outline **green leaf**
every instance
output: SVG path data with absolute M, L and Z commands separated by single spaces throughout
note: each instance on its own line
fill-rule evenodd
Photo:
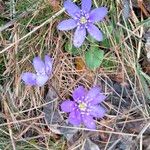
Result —
M 87 51 L 86 50 L 85 56 L 85 60 L 86 64 L 89 69 L 94 70 L 100 66 L 104 57 L 104 51 L 100 50 L 99 48 L 95 47 L 96 48 L 92 48 Z
M 67 42 L 65 45 L 65 52 L 66 50 L 69 54 L 74 55 L 78 55 L 79 53 L 79 49 L 78 49 L 72 45 L 72 44 Z

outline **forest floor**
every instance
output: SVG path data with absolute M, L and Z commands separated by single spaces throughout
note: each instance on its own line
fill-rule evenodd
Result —
M 89 68 L 86 61 L 85 54 L 89 50 L 90 37 L 88 37 L 81 48 L 75 49 L 72 45 L 73 31 L 64 32 L 57 30 L 57 24 L 68 17 L 63 8 L 63 0 L 0 0 L 0 150 L 25 150 L 29 149 L 36 150 L 97 150 L 136 150 L 141 149 L 150 150 L 150 144 L 150 75 L 150 3 L 146 1 L 140 4 L 136 1 L 120 0 L 93 0 L 93 7 L 106 6 L 109 11 L 104 21 L 97 24 L 105 36 L 102 42 L 92 42 L 92 46 L 99 50 L 103 50 L 104 54 L 100 66 L 93 70 Z M 62 113 L 60 109 L 60 103 L 69 97 L 77 85 L 82 85 L 88 89 L 94 85 L 99 85 L 107 96 L 107 98 L 103 104 L 108 111 L 104 118 L 95 120 L 97 125 L 97 129 L 93 130 L 82 127 L 75 127 L 67 123 L 67 114 Z M 43 58 L 46 53 L 54 59 L 52 76 L 43 87 L 26 86 L 21 79 L 21 74 L 26 71 L 34 71 L 31 64 L 34 56 L 39 56 Z M 76 4 L 80 5 L 81 1 L 77 0 Z M 90 63 L 95 63 L 93 58 Z

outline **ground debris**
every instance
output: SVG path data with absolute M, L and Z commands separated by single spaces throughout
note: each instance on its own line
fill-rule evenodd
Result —
M 125 120 L 124 123 L 120 124 L 121 123 L 118 123 L 117 127 L 120 129 L 124 128 L 125 133 L 126 132 L 139 134 L 144 127 L 147 123 L 147 121 L 136 121 L 134 122 L 130 121 L 132 122 L 128 121 L 126 122 Z M 143 135 L 146 135 L 144 136 L 148 135 L 147 136 L 150 135 L 150 127 L 148 127 L 146 131 L 145 131 Z M 124 124 L 126 124 L 125 127 L 124 126 L 123 128 Z
M 46 102 L 49 102 L 49 104 L 48 104 L 43 107 L 43 111 L 45 114 L 45 118 L 48 124 L 57 124 L 62 122 L 62 118 L 61 117 L 58 109 L 56 109 L 56 105 L 57 99 L 55 102 L 54 100 L 58 97 L 57 94 L 53 88 L 52 87 L 50 88 L 49 89 L 45 99 Z
M 87 138 L 85 143 L 84 146 L 83 150 L 100 150 L 99 146 L 94 143 L 88 138 Z
M 3 13 L 5 9 L 3 1 L 0 1 L 0 12 Z

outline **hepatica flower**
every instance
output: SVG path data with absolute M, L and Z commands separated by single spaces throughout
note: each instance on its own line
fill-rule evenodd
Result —
M 73 101 L 69 100 L 65 100 L 61 105 L 61 110 L 65 112 L 70 113 L 69 116 L 68 120 L 71 124 L 76 125 L 84 124 L 87 128 L 93 129 L 97 128 L 96 127 L 93 117 L 97 118 L 101 118 L 105 115 L 106 111 L 99 103 L 100 103 L 105 100 L 106 96 L 102 93 L 99 87 L 96 87 L 92 88 L 88 91 L 82 86 L 80 86 L 74 90 L 72 95 L 73 97 Z
M 101 7 L 91 10 L 92 2 L 91 0 L 82 0 L 81 10 L 79 7 L 69 0 L 67 0 L 64 4 L 64 6 L 67 12 L 72 18 L 72 19 L 65 20 L 60 23 L 59 23 L 57 28 L 60 30 L 68 30 L 76 28 L 73 41 L 75 47 L 80 47 L 84 41 L 86 36 L 86 32 L 88 31 L 88 32 L 92 37 L 98 41 L 102 41 L 103 37 L 102 32 L 93 24 L 95 23 L 103 20 L 107 13 L 108 12 L 106 7 Z
M 40 58 L 41 57 L 35 57 L 33 60 L 33 65 L 36 72 L 37 73 L 33 73 L 29 72 L 23 73 L 21 77 L 23 81 L 24 81 L 26 85 L 30 85 L 33 86 L 31 85 L 43 86 L 47 81 L 52 72 L 52 58 L 51 58 L 47 55 L 46 54 L 43 62 Z

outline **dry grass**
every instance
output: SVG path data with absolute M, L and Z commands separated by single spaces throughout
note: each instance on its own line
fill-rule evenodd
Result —
M 142 15 L 139 17 L 132 9 L 131 17 L 125 20 L 122 16 L 122 3 L 120 0 L 116 2 L 105 0 L 100 1 L 94 0 L 93 2 L 95 6 L 106 5 L 110 10 L 105 22 L 98 24 L 107 35 L 109 46 L 100 43 L 95 44 L 105 51 L 105 57 L 101 67 L 94 71 L 90 71 L 85 65 L 83 54 L 89 47 L 85 44 L 80 50 L 80 54 L 74 56 L 65 51 L 65 46 L 66 41 L 72 39 L 72 32 L 61 32 L 57 31 L 56 27 L 59 21 L 66 17 L 64 11 L 61 7 L 63 2 L 53 4 L 51 0 L 44 0 L 36 1 L 32 0 L 28 1 L 19 0 L 13 6 L 13 0 L 0 3 L 5 8 L 1 14 L 2 22 L 0 28 L 0 98 L 1 102 L 0 111 L 0 149 L 11 149 L 15 150 L 28 149 L 37 149 L 42 150 L 47 149 L 51 150 L 64 149 L 68 149 L 69 144 L 65 138 L 55 133 L 53 129 L 55 127 L 78 129 L 80 131 L 79 138 L 71 145 L 70 149 L 83 149 L 86 137 L 97 137 L 97 142 L 101 149 L 107 150 L 115 149 L 116 145 L 124 139 L 129 142 L 133 149 L 137 147 L 142 150 L 144 139 L 149 136 L 148 130 L 150 124 L 149 109 L 149 102 L 150 98 L 149 89 L 150 78 L 143 70 L 141 63 L 145 58 L 145 54 L 144 43 L 142 38 L 145 33 L 145 28 L 144 24 L 140 24 L 144 19 Z M 103 87 L 103 91 L 109 96 L 104 104 L 108 111 L 107 115 L 101 120 L 96 120 L 97 124 L 97 130 L 88 130 L 84 128 L 78 128 L 67 126 L 60 124 L 54 124 L 48 125 L 45 121 L 45 117 L 43 111 L 43 107 L 55 101 L 55 109 L 58 110 L 62 118 L 66 116 L 59 111 L 59 105 L 61 101 L 69 97 L 73 89 L 80 84 L 88 88 L 94 85 L 99 85 Z M 21 73 L 27 71 L 32 71 L 32 67 L 31 62 L 34 56 L 38 55 L 42 57 L 47 53 L 54 58 L 53 73 L 52 77 L 45 86 L 41 88 L 35 87 L 28 87 L 23 84 L 20 78 Z M 45 101 L 46 93 L 52 89 L 58 94 L 52 102 Z M 110 28 L 113 24 L 113 31 L 110 33 Z M 82 131 L 89 131 L 87 134 Z

